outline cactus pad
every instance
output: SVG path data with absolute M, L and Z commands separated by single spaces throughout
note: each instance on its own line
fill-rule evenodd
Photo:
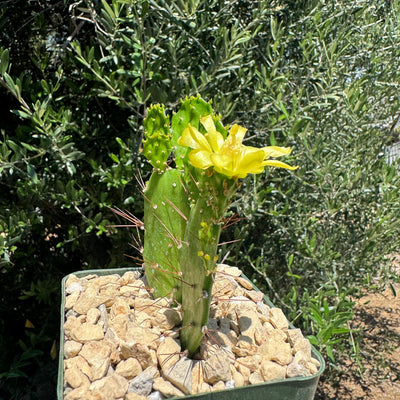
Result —
M 166 167 L 166 163 L 171 151 L 171 138 L 172 136 L 170 132 L 169 121 L 169 117 L 165 115 L 164 107 L 157 105 L 152 105 L 148 110 L 148 114 L 144 121 L 145 138 L 143 141 L 143 154 L 157 171 L 164 171 Z

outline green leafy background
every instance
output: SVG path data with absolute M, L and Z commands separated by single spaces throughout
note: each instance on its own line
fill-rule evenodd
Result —
M 247 144 L 292 146 L 292 155 L 284 160 L 300 167 L 295 173 L 270 169 L 264 174 L 246 179 L 231 206 L 231 217 L 239 222 L 223 231 L 223 241 L 242 240 L 220 248 L 221 257 L 244 270 L 328 358 L 327 379 L 334 379 L 336 363 L 344 358 L 360 359 L 356 331 L 351 336 L 346 322 L 352 317 L 352 300 L 363 287 L 379 290 L 375 278 L 382 284 L 393 275 L 387 257 L 399 248 L 399 176 L 397 166 L 386 163 L 385 147 L 398 140 L 399 100 L 399 1 L 331 1 L 175 0 L 44 1 L 32 2 L 17 0 L 0 3 L 0 394 L 5 398 L 54 399 L 57 365 L 53 357 L 59 330 L 60 278 L 79 269 L 134 266 L 134 262 L 123 254 L 133 254 L 131 232 L 109 226 L 121 222 L 109 209 L 112 205 L 142 217 L 144 207 L 136 177 L 148 178 L 150 168 L 139 154 L 145 109 L 152 103 L 163 103 L 171 116 L 184 96 L 200 94 L 222 115 L 224 124 L 238 123 L 249 128 Z M 30 374 L 39 367 L 47 378 Z M 34 327 L 24 327 L 28 319 Z

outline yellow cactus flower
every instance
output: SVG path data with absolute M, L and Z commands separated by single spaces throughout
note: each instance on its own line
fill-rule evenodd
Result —
M 293 170 L 297 168 L 276 160 L 269 160 L 270 157 L 278 157 L 290 154 L 290 148 L 274 146 L 269 146 L 261 148 L 257 148 L 243 145 L 242 142 L 247 129 L 236 124 L 232 126 L 226 139 L 216 129 L 211 114 L 200 119 L 200 121 L 207 132 L 203 135 L 196 128 L 189 124 L 178 140 L 178 144 L 189 147 L 193 149 L 189 154 L 189 159 L 192 165 L 201 169 L 205 169 L 212 167 L 218 172 L 234 179 L 243 178 L 250 173 L 261 173 L 265 166 L 279 167 Z

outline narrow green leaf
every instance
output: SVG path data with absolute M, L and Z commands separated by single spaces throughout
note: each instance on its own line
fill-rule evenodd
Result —
M 270 144 L 271 146 L 275 146 L 276 144 L 275 136 L 272 130 L 270 133 Z
M 20 142 L 20 145 L 27 149 L 27 150 L 32 151 L 38 152 L 41 151 L 37 148 L 31 145 L 24 142 Z
M 72 161 L 76 161 L 83 158 L 85 155 L 85 153 L 80 151 L 75 150 L 67 154 L 69 160 Z
M 102 0 L 102 5 L 107 13 L 110 17 L 113 23 L 115 23 L 116 19 L 115 14 L 111 7 L 109 5 L 105 0 Z
M 20 110 L 12 110 L 11 112 L 19 117 L 23 119 L 26 119 L 31 117 L 31 114 L 28 114 L 27 112 Z
M 41 85 L 44 90 L 45 94 L 49 94 L 50 92 L 50 88 L 47 82 L 47 80 L 46 82 L 43 78 L 41 81 Z
M 18 93 L 17 88 L 13 80 L 10 75 L 6 72 L 3 75 L 5 81 L 9 89 L 14 95 L 18 97 Z
M 6 142 L 10 149 L 11 148 L 14 152 L 14 153 L 18 154 L 21 153 L 21 149 L 15 142 L 11 140 L 7 140 Z
M 111 152 L 110 157 L 114 162 L 115 162 L 119 164 L 120 162 L 120 161 L 116 155 L 112 153 Z
M 130 151 L 129 147 L 125 144 L 121 138 L 117 137 L 116 139 L 117 143 L 121 146 L 120 147 L 126 151 Z
M 1 55 L 0 62 L 0 74 L 3 75 L 6 73 L 9 63 L 9 53 L 8 49 L 4 49 Z
M 326 349 L 328 357 L 334 362 L 335 362 L 335 359 L 333 354 L 333 350 L 331 346 L 326 346 Z
M 27 164 L 27 172 L 33 183 L 36 184 L 38 183 L 38 179 L 35 168 L 33 165 L 29 164 Z
M 287 119 L 289 119 L 289 115 L 282 101 L 280 103 L 280 107 L 286 118 Z
M 91 64 L 94 58 L 94 47 L 91 47 L 89 51 L 87 59 L 89 64 Z
M 316 241 L 316 235 L 315 233 L 311 239 L 310 244 L 309 246 L 313 249 L 315 247 Z

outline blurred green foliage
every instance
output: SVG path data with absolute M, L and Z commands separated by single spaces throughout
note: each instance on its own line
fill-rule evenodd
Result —
M 59 284 L 62 276 L 78 269 L 133 265 L 123 254 L 132 253 L 128 231 L 108 228 L 118 222 L 108 207 L 117 206 L 141 217 L 144 208 L 135 177 L 150 171 L 139 155 L 144 113 L 149 103 L 163 103 L 169 113 L 175 111 L 181 98 L 199 93 L 223 116 L 223 123 L 239 123 L 250 130 L 249 144 L 292 146 L 292 159 L 287 162 L 301 166 L 290 178 L 277 171 L 245 180 L 231 211 L 244 219 L 224 231 L 224 240 L 242 239 L 239 243 L 221 247 L 222 258 L 229 249 L 228 261 L 242 267 L 332 360 L 339 360 L 349 340 L 347 321 L 353 312 L 350 297 L 379 274 L 384 278 L 389 254 L 399 248 L 399 174 L 396 166 L 386 164 L 384 146 L 398 140 L 399 100 L 399 16 L 399 1 L 314 1 L 190 0 L 122 0 L 66 2 L 13 0 L 0 3 L 0 313 L 0 390 L 8 398 L 18 398 L 29 391 L 35 399 L 34 382 L 25 377 L 30 368 L 48 362 L 53 341 L 57 338 L 59 326 Z M 24 328 L 27 319 L 33 322 L 35 328 Z

